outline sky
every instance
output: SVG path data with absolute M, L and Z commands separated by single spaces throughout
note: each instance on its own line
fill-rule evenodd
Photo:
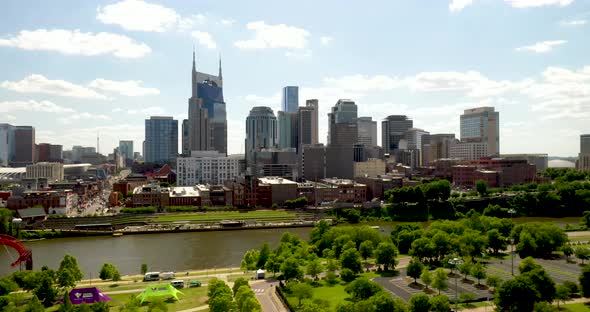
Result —
M 195 46 L 198 71 L 216 74 L 221 56 L 228 118 L 228 149 L 230 153 L 244 153 L 245 117 L 253 106 L 269 106 L 276 112 L 280 106 L 280 90 L 284 85 L 300 86 L 300 106 L 306 99 L 317 98 L 320 103 L 320 141 L 326 142 L 327 114 L 338 99 L 353 99 L 358 106 L 359 116 L 370 116 L 378 122 L 378 142 L 381 142 L 381 121 L 388 115 L 405 114 L 414 120 L 414 126 L 433 133 L 459 133 L 459 116 L 464 109 L 492 105 L 500 112 L 500 153 L 547 153 L 553 156 L 575 156 L 579 151 L 579 135 L 590 131 L 590 0 L 532 0 L 308 1 L 221 1 L 148 1 L 134 0 L 112 1 L 43 1 L 5 0 L 0 3 L 0 123 L 35 126 L 38 143 L 62 144 L 66 150 L 73 145 L 94 146 L 99 133 L 101 154 L 110 153 L 120 140 L 133 140 L 138 152 L 144 139 L 144 120 L 150 116 L 172 116 L 179 121 L 187 117 L 191 81 L 192 51 Z

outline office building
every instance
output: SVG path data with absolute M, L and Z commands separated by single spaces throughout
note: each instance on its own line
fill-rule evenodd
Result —
M 357 119 L 358 131 L 358 143 L 369 146 L 377 146 L 377 122 L 372 120 L 372 117 L 360 117 Z
M 581 135 L 580 136 L 580 151 L 577 162 L 577 169 L 579 170 L 586 171 L 590 171 L 590 134 L 583 134 Z
M 119 146 L 118 151 L 120 155 L 123 159 L 123 161 L 129 160 L 133 160 L 134 158 L 134 154 L 133 141 L 129 140 L 120 140 L 119 142 Z
M 466 186 L 473 187 L 477 180 L 483 180 L 487 182 L 489 187 L 504 187 L 535 182 L 536 170 L 535 165 L 529 163 L 525 160 L 491 159 L 485 159 L 473 160 L 461 165 L 452 166 L 452 179 L 454 184 L 458 186 Z
M 481 142 L 456 142 L 450 146 L 450 158 L 454 158 L 466 160 L 475 160 L 479 159 L 483 157 L 488 157 L 488 144 Z
M 2 123 L 0 126 L 0 167 L 7 167 L 14 158 L 15 156 L 15 146 L 14 137 L 15 133 L 14 132 L 16 127 L 10 124 Z
M 26 167 L 26 177 L 29 179 L 35 179 L 44 178 L 51 182 L 58 181 L 62 181 L 64 178 L 64 169 L 63 164 L 59 163 L 39 162 L 39 163 L 28 165 Z
M 41 143 L 36 145 L 36 162 L 63 162 L 62 155 L 62 149 L 63 149 L 62 145 L 55 145 L 47 143 Z
M 314 127 L 313 123 L 315 118 L 317 114 L 316 108 L 312 106 L 306 106 L 304 107 L 300 107 L 298 113 L 298 142 L 297 151 L 300 152 L 303 145 L 313 144 L 313 137 Z
M 328 116 L 329 127 L 328 130 L 328 146 L 347 146 L 351 147 L 358 142 L 357 106 L 354 101 L 344 99 L 340 99 L 332 109 Z
M 382 121 L 382 146 L 384 150 L 384 153 L 394 155 L 395 151 L 399 149 L 399 142 L 403 137 L 404 134 L 408 129 L 413 128 L 413 121 L 404 115 L 391 115 Z
M 548 168 L 548 154 L 501 154 L 500 158 L 508 160 L 526 160 L 528 164 L 535 165 L 537 172 L 542 171 Z
M 195 54 L 193 50 L 192 83 L 191 87 L 192 95 L 188 101 L 188 146 L 190 151 L 207 150 L 215 150 L 227 155 L 227 127 L 226 104 L 223 97 L 223 82 L 221 64 L 221 59 L 219 63 L 219 73 L 217 76 L 196 71 Z
M 96 149 L 95 147 L 84 147 L 76 145 L 72 147 L 72 153 L 71 160 L 74 162 L 82 162 L 82 159 L 94 156 L 97 154 Z
M 254 153 L 255 161 L 254 159 L 254 164 L 251 168 L 252 175 L 257 176 L 272 176 L 281 177 L 289 179 L 298 179 L 298 165 L 297 167 L 298 157 L 294 148 L 282 149 L 277 149 L 271 148 L 269 149 L 263 149 Z
M 422 145 L 422 165 L 425 166 L 429 165 L 437 159 L 450 158 L 450 149 L 451 145 L 455 143 L 455 134 L 432 134 L 428 136 L 428 142 Z
M 297 149 L 299 140 L 298 136 L 299 132 L 298 112 L 293 113 L 289 112 L 279 111 L 277 113 L 277 125 L 278 143 L 278 147 L 282 149 L 287 148 L 292 148 Z
M 193 186 L 199 184 L 222 184 L 226 181 L 235 179 L 239 174 L 239 160 L 234 157 L 229 157 L 217 151 L 192 151 L 190 156 L 182 157 L 178 157 L 176 165 L 177 169 L 177 185 L 182 186 Z
M 182 122 L 181 130 L 182 136 L 181 142 L 182 146 L 181 148 L 182 148 L 181 154 L 187 156 L 190 154 L 189 133 L 189 123 L 188 119 L 184 119 Z
M 306 101 L 306 105 L 305 107 L 313 109 L 313 113 L 311 117 L 311 143 L 309 144 L 318 144 L 319 142 L 318 128 L 319 126 L 319 101 L 316 99 L 310 99 Z
M 248 167 L 254 165 L 255 153 L 263 149 L 273 148 L 277 147 L 278 140 L 277 125 L 277 120 L 272 109 L 268 107 L 259 106 L 251 108 L 249 115 L 246 119 L 246 128 L 245 153 L 246 163 Z
M 11 166 L 16 167 L 22 167 L 34 163 L 35 159 L 35 128 L 30 126 L 16 126 L 14 132 L 14 137 L 15 151 L 14 158 L 12 162 Z
M 424 129 L 413 128 L 409 128 L 404 134 L 403 139 L 407 142 L 406 150 L 416 150 L 418 159 L 416 166 L 419 167 L 422 163 L 422 156 L 423 148 L 424 144 L 429 142 L 429 132 L 422 130 Z M 416 167 L 411 167 L 414 168 Z
M 374 177 L 384 175 L 386 172 L 386 165 L 383 159 L 371 158 L 363 162 L 354 162 L 354 177 Z
M 499 134 L 499 112 L 496 112 L 493 107 L 478 107 L 480 108 L 466 109 L 460 117 L 460 139 L 462 143 L 477 143 L 484 144 L 486 147 L 485 156 L 498 156 L 500 151 L 499 144 L 500 135 Z
M 281 111 L 288 113 L 297 113 L 299 105 L 298 88 L 297 86 L 287 86 L 282 89 L 281 107 Z
M 178 121 L 173 119 L 173 117 L 153 116 L 145 120 L 145 142 L 144 161 L 152 163 L 159 163 L 174 162 L 178 153 Z
M 354 177 L 354 164 L 353 146 L 325 146 L 322 144 L 316 144 L 314 145 L 304 145 L 300 155 L 299 166 L 299 175 L 301 179 L 315 181 L 329 177 L 335 177 L 351 179 Z

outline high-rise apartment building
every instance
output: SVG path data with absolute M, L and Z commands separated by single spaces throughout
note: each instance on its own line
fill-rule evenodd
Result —
M 306 105 L 305 107 L 309 108 L 313 108 L 313 112 L 311 122 L 311 144 L 318 144 L 319 142 L 318 128 L 319 126 L 319 101 L 316 99 L 310 99 L 306 101 Z
M 204 150 L 215 150 L 227 155 L 227 127 L 226 104 L 223 97 L 223 82 L 221 66 L 221 60 L 219 63 L 219 72 L 218 76 L 199 72 L 196 69 L 195 55 L 193 50 L 192 83 L 191 87 L 192 95 L 188 102 L 188 146 L 191 151 Z
M 408 129 L 413 128 L 413 121 L 404 115 L 391 115 L 382 121 L 382 146 L 384 150 L 384 153 L 390 154 L 394 154 L 399 148 L 399 142 L 403 137 L 404 134 Z
M 580 137 L 580 151 L 577 163 L 577 166 L 578 170 L 589 171 L 590 171 L 590 134 L 582 134 Z
M 357 108 L 355 102 L 347 99 L 340 99 L 332 109 L 328 116 L 329 125 L 328 132 L 328 145 L 333 146 L 348 146 L 352 148 L 353 145 L 357 143 L 358 139 Z
M 120 140 L 119 143 L 119 147 L 118 151 L 121 156 L 123 157 L 123 161 L 124 161 L 128 160 L 126 159 L 133 160 L 134 156 L 134 152 L 133 141 L 129 140 Z
M 246 119 L 246 129 L 245 150 L 245 154 L 247 166 L 252 166 L 254 161 L 256 152 L 264 149 L 277 147 L 278 141 L 277 124 L 277 120 L 272 109 L 268 107 L 259 106 L 251 108 L 249 115 Z
M 153 116 L 145 120 L 145 135 L 144 160 L 147 162 L 157 163 L 174 162 L 178 153 L 178 121 L 173 119 L 173 117 Z
M 460 117 L 460 138 L 462 143 L 482 143 L 487 145 L 487 151 L 484 156 L 498 156 L 500 151 L 499 146 L 499 112 L 495 112 L 494 107 L 478 107 L 480 108 L 467 109 Z
M 20 167 L 35 163 L 35 128 L 30 126 L 16 126 L 14 132 L 15 155 L 11 165 L 14 167 Z
M 358 117 L 357 121 L 358 129 L 358 143 L 369 146 L 377 146 L 377 122 L 372 120 L 372 117 Z
M 15 154 L 15 149 L 14 136 L 15 126 L 6 123 L 2 123 L 0 126 L 0 167 L 7 167 L 14 158 Z
M 292 113 L 297 113 L 298 107 L 299 107 L 298 86 L 287 86 L 282 89 L 281 109 L 283 112 Z
M 190 155 L 189 135 L 189 123 L 188 119 L 184 119 L 182 122 L 181 130 L 182 136 L 181 143 L 182 141 L 182 151 L 181 153 L 186 156 Z

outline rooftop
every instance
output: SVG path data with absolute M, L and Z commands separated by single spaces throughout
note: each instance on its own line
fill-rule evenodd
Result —
M 280 177 L 262 177 L 257 179 L 264 184 L 272 184 L 270 185 L 285 184 L 296 185 L 297 183 L 293 181 Z

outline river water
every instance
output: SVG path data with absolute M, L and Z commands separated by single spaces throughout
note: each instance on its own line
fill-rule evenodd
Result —
M 239 266 L 245 251 L 251 249 L 259 249 L 263 243 L 268 242 L 272 248 L 277 246 L 282 233 L 289 232 L 299 235 L 303 239 L 308 240 L 312 227 L 301 228 L 245 230 L 209 232 L 194 232 L 159 234 L 125 235 L 120 237 L 104 236 L 51 239 L 24 243 L 32 250 L 34 269 L 38 271 L 44 264 L 56 270 L 63 256 L 68 253 L 76 257 L 79 265 L 84 274 L 85 278 L 96 278 L 100 269 L 105 262 L 114 264 L 121 274 L 139 274 L 141 264 L 146 263 L 150 271 L 173 271 L 180 272 L 190 269 L 209 269 Z M 16 259 L 17 255 L 16 250 L 0 247 L 0 276 L 5 276 L 18 269 L 10 267 L 10 263 Z

